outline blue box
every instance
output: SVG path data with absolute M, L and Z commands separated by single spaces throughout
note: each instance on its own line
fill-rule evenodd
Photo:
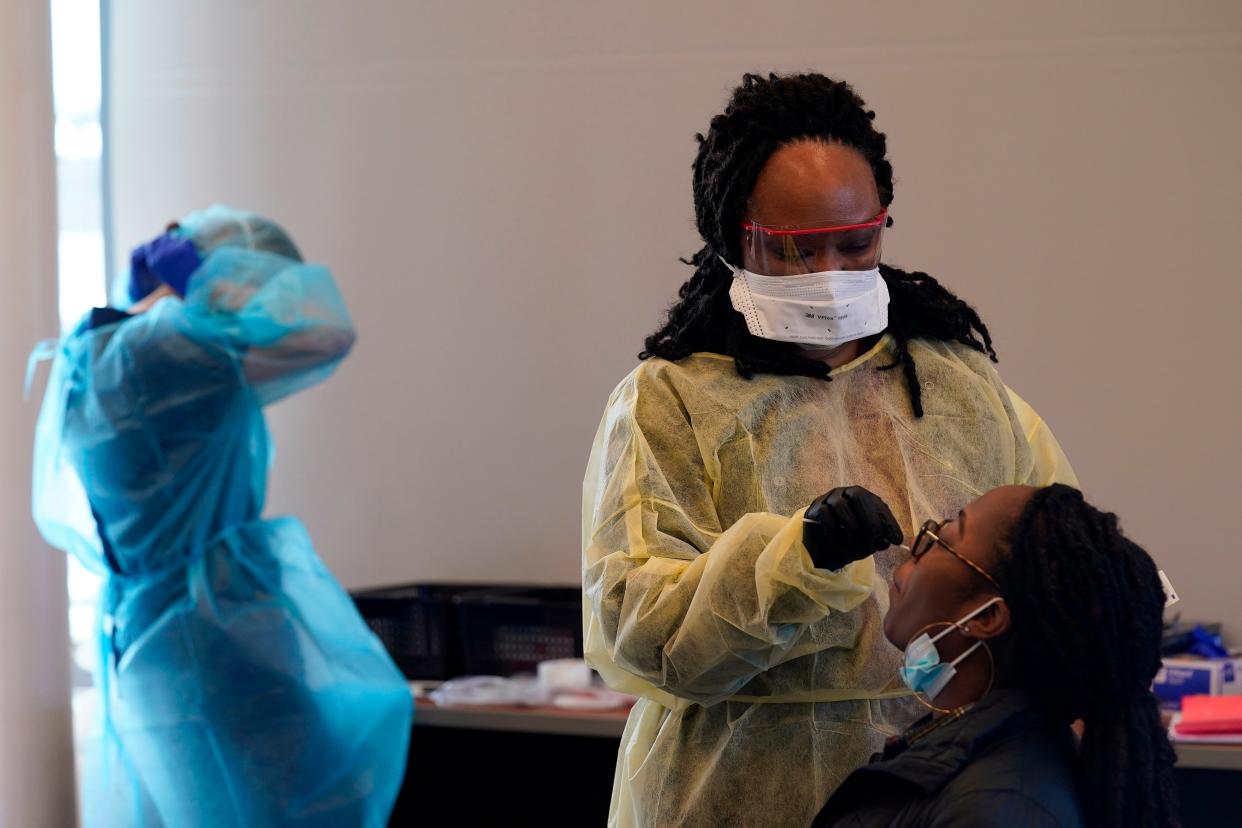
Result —
M 1166 657 L 1156 677 L 1152 689 L 1164 710 L 1180 710 L 1183 697 L 1193 695 L 1213 695 L 1242 694 L 1242 657 L 1233 656 L 1229 658 L 1209 659 L 1190 657 Z

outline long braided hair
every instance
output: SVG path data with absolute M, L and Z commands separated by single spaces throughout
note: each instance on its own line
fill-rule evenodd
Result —
M 659 357 L 675 361 L 701 350 L 733 356 L 737 372 L 748 379 L 757 373 L 807 376 L 830 380 L 830 369 L 824 362 L 807 357 L 796 345 L 751 336 L 741 315 L 732 306 L 728 294 L 733 274 L 716 256 L 735 263 L 741 261 L 740 226 L 747 201 L 762 168 L 777 149 L 802 139 L 842 144 L 860 152 L 872 168 L 882 206 L 887 208 L 893 200 L 893 172 L 886 155 L 886 137 L 873 126 L 874 114 L 847 83 L 812 73 L 782 76 L 746 74 L 725 109 L 711 121 L 707 135 L 697 134 L 699 149 L 693 167 L 693 191 L 696 221 L 704 246 L 684 262 L 696 271 L 681 287 L 662 327 L 647 338 L 639 359 Z M 889 328 L 896 345 L 896 359 L 883 370 L 902 367 L 916 417 L 924 415 L 918 373 L 907 343 L 916 338 L 960 342 L 997 360 L 989 332 L 975 310 L 924 272 L 908 272 L 883 264 L 879 267 L 890 291 Z
M 1164 730 L 1150 685 L 1161 664 L 1161 641 L 1164 595 L 1155 564 L 1144 550 L 1121 534 L 1116 516 L 1088 505 L 1078 490 L 1058 483 L 1035 492 L 1000 551 L 994 574 L 1014 618 L 1011 634 L 1015 684 L 1035 692 L 1058 722 L 1084 721 L 1081 757 L 1086 807 L 1091 824 L 1102 826 L 1177 826 L 1173 751 Z

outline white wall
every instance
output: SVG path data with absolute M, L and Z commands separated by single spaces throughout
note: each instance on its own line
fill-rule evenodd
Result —
M 0 188 L 0 277 L 9 314 L 0 330 L 0 386 L 8 394 L 0 427 L 0 653 L 0 827 L 61 828 L 75 824 L 74 772 L 71 733 L 65 556 L 41 543 L 30 516 L 30 463 L 39 392 L 24 404 L 19 397 L 27 356 L 37 339 L 56 333 L 56 214 L 53 152 L 49 6 L 39 0 L 8 0 L 0 5 Z
M 1242 215 L 1238 81 L 1242 79 L 1242 5 L 1230 2 L 862 3 L 555 3 L 257 2 L 177 3 L 132 0 L 115 6 L 112 78 L 117 242 L 125 250 L 186 210 L 218 199 L 269 212 L 286 222 L 311 256 L 336 268 L 362 335 L 355 353 L 331 383 L 276 409 L 272 417 L 279 444 L 271 507 L 305 518 L 325 559 L 348 585 L 442 578 L 576 581 L 580 484 L 589 444 L 608 393 L 627 370 L 688 271 L 676 261 L 696 248 L 689 189 L 693 141 L 745 70 L 810 68 L 848 78 L 878 111 L 898 176 L 888 260 L 934 273 L 978 307 L 996 335 L 1004 376 L 1052 422 L 1094 500 L 1119 512 L 1128 528 L 1168 569 L 1191 615 L 1226 618 L 1242 636 L 1242 607 L 1233 596 L 1242 568 L 1233 549 L 1242 337 L 1234 317 L 1242 295 L 1233 242 Z

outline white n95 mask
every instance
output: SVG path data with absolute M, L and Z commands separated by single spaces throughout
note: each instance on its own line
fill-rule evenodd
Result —
M 888 327 L 889 291 L 878 267 L 863 271 L 831 271 L 785 276 L 765 276 L 726 264 L 735 275 L 729 293 L 732 305 L 744 317 L 750 334 L 767 339 L 793 343 L 811 349 L 832 348 L 882 332 Z

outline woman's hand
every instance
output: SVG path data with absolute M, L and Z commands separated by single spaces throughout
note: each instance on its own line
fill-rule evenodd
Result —
M 816 567 L 837 570 L 854 561 L 861 559 L 904 540 L 901 529 L 887 504 L 878 496 L 863 487 L 852 486 L 835 488 L 812 502 L 804 514 L 803 541 Z

